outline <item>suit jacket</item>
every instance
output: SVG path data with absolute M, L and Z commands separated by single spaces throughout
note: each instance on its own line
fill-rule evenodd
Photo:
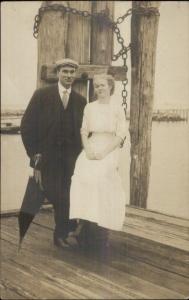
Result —
M 21 123 L 21 137 L 27 153 L 30 158 L 30 166 L 35 166 L 32 157 L 37 153 L 42 153 L 42 164 L 48 163 L 49 157 L 55 155 L 54 137 L 57 132 L 60 120 L 60 115 L 62 107 L 62 102 L 59 93 L 57 84 L 42 88 L 35 91 L 23 116 Z M 83 112 L 86 103 L 86 99 L 84 97 L 72 90 L 69 99 L 72 103 L 73 114 L 74 130 L 74 148 L 78 155 L 81 150 L 82 146 L 81 142 L 80 129 L 82 124 Z

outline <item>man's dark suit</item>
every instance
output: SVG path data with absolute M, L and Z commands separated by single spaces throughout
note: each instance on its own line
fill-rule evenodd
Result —
M 59 93 L 58 84 L 36 90 L 26 110 L 21 122 L 21 136 L 27 153 L 30 158 L 30 165 L 34 167 L 33 156 L 38 153 L 42 153 L 42 159 L 39 167 L 42 174 L 42 182 L 47 198 L 54 205 L 55 219 L 55 236 L 66 238 L 68 231 L 69 209 L 69 194 L 71 179 L 74 169 L 76 159 L 82 148 L 80 130 L 82 124 L 83 112 L 86 103 L 86 99 L 84 97 L 72 90 L 70 96 L 68 105 L 65 111 Z

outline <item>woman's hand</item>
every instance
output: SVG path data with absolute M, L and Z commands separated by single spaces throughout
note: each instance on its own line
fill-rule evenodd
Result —
M 105 158 L 106 156 L 117 148 L 121 146 L 120 145 L 122 140 L 120 137 L 116 136 L 114 138 L 113 136 L 111 143 L 109 143 L 106 147 L 106 148 L 101 151 L 95 151 L 95 157 L 97 160 L 101 160 Z
M 97 160 L 101 160 L 105 158 L 107 156 L 108 152 L 105 150 L 99 152 L 95 152 L 95 159 Z
M 91 147 L 89 145 L 85 147 L 85 151 L 86 155 L 89 160 L 93 160 L 96 159 L 95 156 L 95 154 Z

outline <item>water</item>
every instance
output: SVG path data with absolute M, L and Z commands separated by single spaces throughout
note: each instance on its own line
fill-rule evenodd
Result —
M 189 127 L 187 123 L 180 122 L 178 123 L 159 123 L 153 122 L 152 135 L 152 156 L 150 182 L 148 201 L 148 208 L 152 210 L 159 211 L 170 215 L 179 216 L 185 218 L 189 218 Z M 22 144 L 20 135 L 1 135 L 1 210 L 4 211 L 19 209 L 22 201 L 29 174 L 32 174 L 32 170 L 29 166 L 29 162 Z M 120 172 L 123 182 L 126 195 L 126 203 L 129 204 L 129 174 L 130 156 L 129 139 L 121 151 L 120 164 Z
M 151 180 L 148 199 L 148 209 L 156 210 L 169 214 L 189 218 L 189 124 L 180 122 L 170 123 L 155 123 L 154 121 L 152 132 L 152 152 L 151 175 Z

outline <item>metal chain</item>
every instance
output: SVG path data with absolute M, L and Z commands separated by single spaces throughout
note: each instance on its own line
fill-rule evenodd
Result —
M 62 3 L 61 5 L 57 4 L 52 4 L 54 5 L 48 5 L 40 8 L 37 15 L 36 15 L 34 20 L 33 35 L 36 39 L 38 37 L 39 27 L 42 17 L 43 13 L 47 11 L 60 11 L 64 14 L 66 13 L 70 13 L 84 17 L 89 17 L 92 19 L 96 20 L 98 22 L 102 22 L 113 29 L 113 31 L 116 35 L 117 41 L 121 47 L 121 48 L 117 54 L 113 54 L 112 58 L 112 62 L 117 60 L 121 57 L 123 61 L 123 68 L 124 66 L 126 72 L 126 76 L 127 76 L 127 62 L 128 52 L 131 48 L 131 44 L 130 43 L 128 47 L 125 46 L 123 37 L 121 35 L 120 30 L 118 26 L 119 25 L 130 15 L 132 14 L 132 9 L 130 9 L 122 16 L 117 18 L 116 22 L 110 19 L 110 18 L 107 11 L 105 10 L 100 11 L 102 12 L 96 13 L 91 13 L 87 11 L 81 11 L 74 8 L 69 7 L 65 6 Z M 127 103 L 127 99 L 128 93 L 126 87 L 128 83 L 128 78 L 126 77 L 126 79 L 122 81 L 123 88 L 122 93 L 122 106 L 124 106 L 125 117 L 126 119 Z

